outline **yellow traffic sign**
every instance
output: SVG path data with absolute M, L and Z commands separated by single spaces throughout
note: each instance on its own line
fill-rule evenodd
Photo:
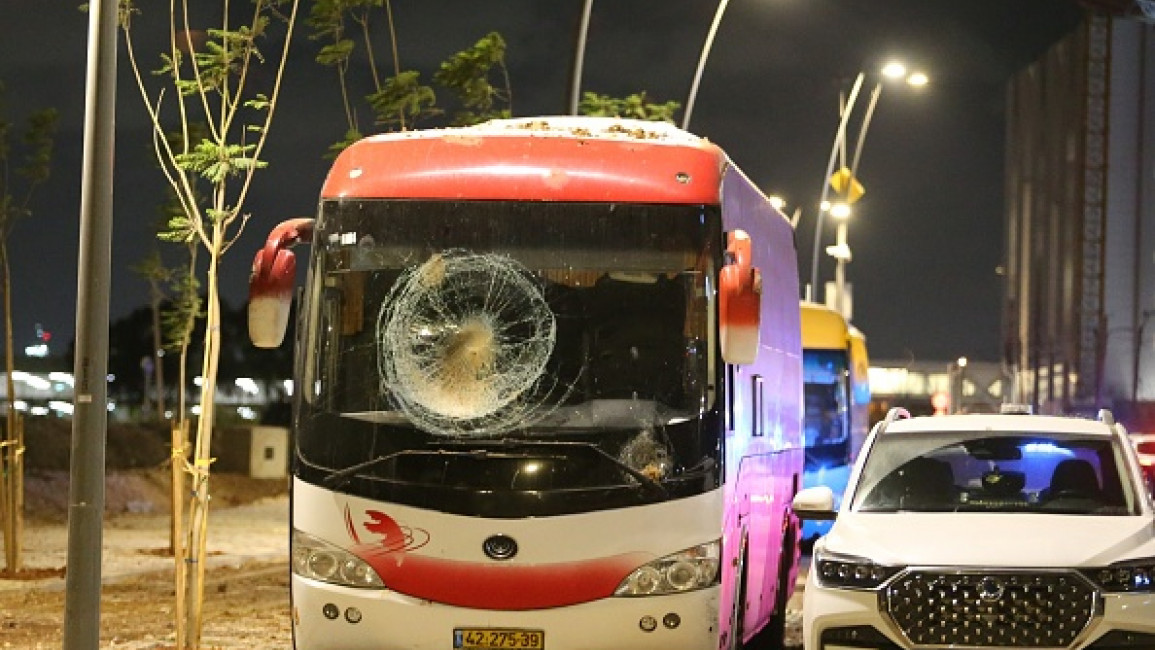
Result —
M 845 195 L 847 203 L 854 203 L 866 192 L 863 186 L 847 167 L 843 167 L 834 173 L 830 179 L 830 185 L 837 193 Z

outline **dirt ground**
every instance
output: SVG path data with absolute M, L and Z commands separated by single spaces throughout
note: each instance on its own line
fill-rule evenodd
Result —
M 211 504 L 202 648 L 282 649 L 291 647 L 288 588 L 288 505 L 286 480 L 255 479 L 221 474 L 210 479 Z M 174 616 L 173 559 L 169 550 L 169 501 L 167 471 L 161 469 L 109 473 L 106 482 L 106 518 L 103 533 L 100 647 L 105 648 L 174 648 Z M 23 561 L 24 572 L 0 574 L 0 648 L 60 648 L 63 641 L 67 552 L 67 474 L 40 471 L 26 481 L 26 512 Z

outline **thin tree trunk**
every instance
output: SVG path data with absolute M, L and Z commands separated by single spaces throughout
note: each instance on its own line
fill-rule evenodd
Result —
M 14 376 L 14 356 L 11 308 L 11 282 L 8 252 L 6 242 L 0 242 L 0 271 L 3 275 L 5 352 L 7 401 L 6 424 L 2 456 L 4 460 L 0 467 L 3 472 L 3 497 L 5 553 L 6 568 L 12 572 L 18 572 L 22 567 L 21 549 L 22 541 L 19 537 L 19 532 L 22 528 L 22 516 L 17 479 L 24 474 L 20 470 L 23 457 L 22 437 L 17 434 L 17 416 L 15 406 L 16 398 Z
M 199 649 L 203 620 L 203 601 L 208 521 L 210 464 L 217 368 L 219 359 L 220 327 L 219 289 L 217 273 L 220 253 L 223 247 L 223 226 L 214 223 L 213 230 L 212 248 L 209 252 L 208 287 L 206 306 L 205 348 L 202 369 L 202 388 L 193 464 L 191 471 L 193 495 L 190 504 L 190 529 L 188 554 L 192 557 L 192 572 L 187 587 L 189 647 Z
M 156 401 L 159 419 L 164 420 L 166 416 L 165 387 L 163 368 L 163 347 L 160 312 L 160 293 L 156 286 L 156 281 L 153 279 L 152 297 L 153 358 L 154 356 L 155 373 Z
M 14 487 L 13 509 L 14 515 L 14 540 L 13 547 L 15 556 L 14 571 L 20 571 L 23 567 L 24 510 L 24 454 L 25 448 L 24 419 L 20 414 L 16 414 L 15 419 L 16 442 L 13 463 L 9 470 L 13 477 Z
M 183 520 L 183 509 L 184 475 L 187 456 L 185 451 L 188 423 L 186 419 L 181 418 L 171 424 L 171 443 L 172 447 L 171 462 L 172 491 L 171 498 L 172 513 L 170 535 L 170 547 L 174 560 L 175 614 L 176 648 L 181 649 L 185 648 L 187 633 L 185 617 L 186 609 L 185 593 L 187 578 L 186 550 L 182 542 Z

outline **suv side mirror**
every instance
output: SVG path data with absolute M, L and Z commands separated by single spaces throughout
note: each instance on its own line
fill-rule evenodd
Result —
M 249 282 L 248 326 L 250 339 L 257 348 L 275 348 L 280 346 L 286 332 L 296 273 L 295 255 L 288 249 L 300 242 L 312 242 L 315 219 L 310 218 L 300 218 L 284 221 L 271 231 L 263 248 L 258 251 L 254 260 Z
M 792 508 L 796 516 L 804 520 L 835 520 L 837 513 L 834 508 L 834 494 L 830 487 L 821 485 L 800 490 L 792 500 Z
M 759 346 L 762 282 L 760 270 L 752 265 L 752 245 L 749 235 L 740 229 L 728 233 L 725 265 L 720 269 L 718 281 L 719 303 L 719 328 L 722 357 L 726 362 L 734 364 L 750 364 L 756 359 Z

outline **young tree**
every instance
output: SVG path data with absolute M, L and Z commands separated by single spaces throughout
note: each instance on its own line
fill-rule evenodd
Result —
M 172 270 L 165 266 L 159 251 L 155 250 L 131 268 L 149 284 L 151 323 L 151 331 L 153 344 L 151 353 L 147 358 L 151 360 L 152 373 L 145 372 L 146 381 L 142 394 L 142 407 L 147 407 L 149 400 L 149 379 L 155 390 L 155 418 L 159 420 L 165 419 L 166 406 L 165 397 L 163 332 L 161 326 L 161 306 L 165 296 L 163 286 L 171 280 Z
M 345 137 L 330 147 L 329 157 L 334 157 L 343 149 L 365 135 L 359 116 L 354 82 L 350 68 L 353 55 L 360 50 L 368 64 L 367 74 L 370 91 L 363 98 L 373 116 L 373 126 L 382 131 L 414 129 L 419 123 L 444 115 L 433 87 L 422 84 L 420 71 L 402 69 L 398 52 L 398 40 L 390 0 L 315 0 L 307 23 L 313 29 L 310 38 L 324 43 L 316 59 L 320 64 L 334 68 L 337 73 L 346 124 Z M 450 122 L 455 125 L 463 125 L 511 115 L 511 89 L 505 62 L 506 43 L 499 33 L 491 32 L 471 46 L 453 55 L 441 64 L 432 79 L 451 93 L 461 106 Z M 381 75 L 372 38 L 371 22 L 378 10 L 383 10 L 387 23 L 392 55 L 393 75 L 387 78 Z M 495 72 L 501 75 L 500 85 L 492 83 L 489 76 Z
M 669 101 L 659 104 L 652 103 L 648 100 L 646 92 L 643 91 L 623 98 L 617 98 L 592 92 L 584 92 L 579 105 L 579 112 L 584 115 L 595 116 L 630 118 L 653 121 L 663 121 L 675 124 L 674 116 L 682 104 L 676 101 Z
M 31 202 L 36 189 L 49 178 L 57 114 L 54 109 L 45 109 L 34 113 L 29 117 L 22 139 L 23 158 L 18 158 L 11 145 L 12 124 L 3 118 L 3 84 L 0 82 L 0 290 L 3 294 L 4 331 L 7 405 L 6 412 L 6 425 L 0 439 L 0 514 L 5 545 L 5 565 L 8 572 L 17 573 L 22 567 L 23 503 L 23 461 L 24 443 L 21 424 L 15 406 L 16 400 L 14 379 L 14 345 L 12 327 L 12 271 L 9 254 L 9 241 L 18 220 L 31 216 Z
M 359 44 L 368 63 L 368 75 L 371 92 L 364 97 L 374 116 L 374 124 L 392 126 L 402 130 L 413 127 L 419 119 L 441 113 L 433 107 L 437 99 L 432 88 L 421 84 L 418 71 L 401 71 L 391 0 L 315 0 L 306 23 L 312 28 L 311 39 L 325 42 L 316 58 L 318 63 L 336 69 L 346 121 L 345 137 L 330 148 L 331 158 L 364 135 L 357 109 L 358 102 L 353 95 L 356 86 L 350 78 L 350 61 Z M 390 40 L 393 65 L 393 77 L 383 78 L 378 68 L 377 55 L 372 37 L 371 23 L 376 10 L 384 9 Z
M 182 212 L 171 220 L 165 238 L 203 247 L 207 254 L 204 345 L 201 363 L 201 398 L 191 462 L 186 466 L 192 494 L 188 507 L 187 544 L 180 547 L 177 561 L 177 601 L 175 610 L 178 648 L 200 647 L 209 503 L 210 454 L 220 343 L 220 294 L 217 277 L 222 257 L 241 233 L 249 215 L 243 211 L 255 172 L 268 164 L 260 158 L 277 105 L 299 0 L 252 0 L 251 11 L 241 24 L 235 24 L 231 0 L 222 0 L 216 19 L 220 27 L 199 29 L 209 21 L 204 3 L 175 0 L 169 4 L 167 46 L 155 75 L 162 80 L 163 88 L 152 89 L 137 57 L 133 24 L 142 14 L 135 0 L 121 0 L 120 22 L 132 71 L 152 125 L 153 145 L 164 176 L 180 204 Z M 190 125 L 198 121 L 205 123 L 209 133 L 201 139 L 190 138 Z M 260 44 L 272 41 L 279 50 L 276 55 L 267 57 Z M 206 207 L 198 203 L 197 180 L 206 187 Z M 182 135 L 177 139 L 166 136 L 172 118 Z M 258 67 L 271 62 L 276 70 L 271 74 L 258 74 Z M 167 92 L 172 92 L 171 107 L 163 102 Z
M 505 62 L 506 43 L 498 32 L 491 32 L 470 47 L 452 56 L 441 64 L 439 71 L 434 74 L 434 81 L 454 92 L 463 108 L 455 114 L 452 124 L 457 126 L 475 124 L 491 119 L 507 118 L 512 116 L 512 92 Z M 489 78 L 496 67 L 501 76 L 502 86 L 494 86 Z M 505 108 L 500 108 L 500 104 L 505 104 Z

